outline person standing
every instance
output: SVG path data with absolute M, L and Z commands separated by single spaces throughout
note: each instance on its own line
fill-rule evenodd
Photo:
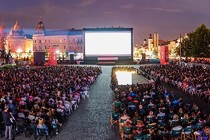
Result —
M 2 113 L 4 125 L 5 125 L 5 137 L 6 139 L 9 138 L 9 140 L 13 139 L 12 138 L 12 128 L 13 120 L 12 122 L 13 117 L 12 116 L 8 111 L 9 107 L 6 105 L 5 104 L 4 111 Z M 8 134 L 9 132 L 9 136 L 8 138 Z

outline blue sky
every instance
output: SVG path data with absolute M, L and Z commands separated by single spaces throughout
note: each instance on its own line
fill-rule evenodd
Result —
M 210 4 L 210 0 L 0 0 L 0 23 L 2 23 L 8 28 L 14 25 L 16 20 L 18 20 L 25 33 L 33 33 L 40 17 L 42 17 L 44 23 L 47 29 L 58 29 L 77 28 L 100 27 L 122 26 L 127 27 L 133 27 L 134 31 L 135 43 L 143 42 L 143 38 L 148 38 L 148 34 L 158 32 L 161 39 L 170 40 L 177 38 L 180 33 L 183 34 L 195 30 L 199 25 L 203 23 L 210 28 L 210 12 L 209 8 Z

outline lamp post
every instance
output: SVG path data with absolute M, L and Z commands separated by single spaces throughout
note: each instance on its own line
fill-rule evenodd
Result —
M 20 49 L 17 49 L 16 54 L 18 57 L 19 59 L 21 57 L 22 49 L 18 48 Z
M 28 52 L 29 59 L 31 62 L 31 57 L 32 51 L 30 49 Z

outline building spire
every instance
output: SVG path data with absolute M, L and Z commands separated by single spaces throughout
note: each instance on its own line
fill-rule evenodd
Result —
M 152 39 L 152 34 L 149 34 L 149 38 L 147 39 Z
M 13 28 L 15 30 L 20 30 L 21 28 L 17 19 L 16 22 Z
M 38 19 L 40 19 L 37 25 L 36 29 L 36 33 L 41 34 L 43 34 L 45 32 L 45 28 L 44 24 L 42 20 L 42 19 L 41 15 L 40 18 Z

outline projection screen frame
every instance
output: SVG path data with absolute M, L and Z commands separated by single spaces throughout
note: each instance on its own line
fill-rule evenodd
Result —
M 133 28 L 84 28 L 83 30 L 84 50 L 84 60 L 93 61 L 97 61 L 101 60 L 105 58 L 110 59 L 111 57 L 115 58 L 115 61 L 129 61 L 133 61 Z M 85 43 L 86 45 L 85 40 L 86 42 L 85 36 L 85 32 L 126 32 L 124 31 L 129 31 L 131 34 L 131 54 L 128 56 L 122 56 L 115 54 L 117 55 L 105 56 L 101 55 L 97 56 L 87 56 L 85 50 L 86 52 Z M 117 60 L 116 59 L 117 56 Z

